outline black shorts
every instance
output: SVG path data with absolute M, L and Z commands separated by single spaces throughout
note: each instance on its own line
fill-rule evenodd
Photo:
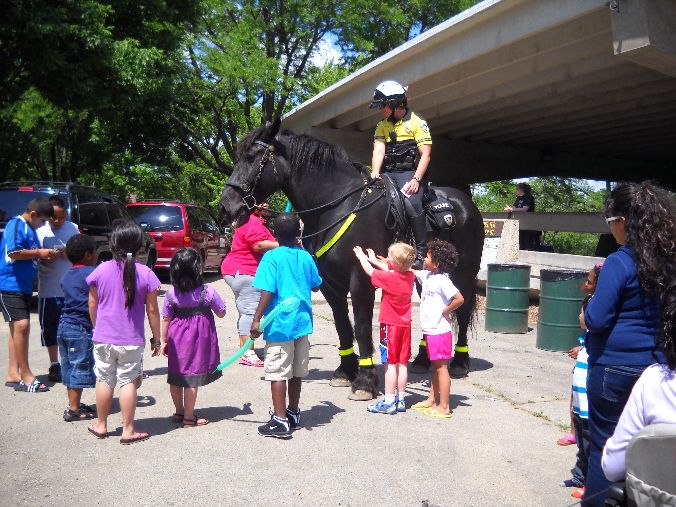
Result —
M 32 301 L 32 295 L 21 292 L 13 291 L 0 291 L 0 306 L 5 322 L 13 322 L 21 320 L 25 320 L 30 318 L 30 308 Z
M 52 297 L 48 298 L 39 298 L 38 303 L 38 312 L 41 329 L 41 341 L 42 345 L 48 347 L 57 345 L 57 331 L 64 301 L 64 297 Z

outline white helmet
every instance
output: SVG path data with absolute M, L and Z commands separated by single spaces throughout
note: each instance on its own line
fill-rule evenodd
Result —
M 402 85 L 395 81 L 388 80 L 379 84 L 376 88 L 372 102 L 369 104 L 369 108 L 374 109 L 378 109 L 388 105 L 391 109 L 395 109 L 400 106 L 406 106 L 407 102 L 406 90 Z

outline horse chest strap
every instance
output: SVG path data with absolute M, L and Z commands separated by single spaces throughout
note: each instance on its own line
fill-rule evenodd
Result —
M 316 252 L 315 257 L 318 258 L 324 254 L 338 241 L 347 230 L 355 219 L 356 217 L 356 213 L 351 213 L 346 219 L 341 226 L 337 232 L 331 238 L 327 243 L 326 243 Z

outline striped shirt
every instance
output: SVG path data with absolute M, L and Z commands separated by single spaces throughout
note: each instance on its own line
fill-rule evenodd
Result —
M 573 370 L 572 383 L 573 412 L 584 419 L 588 419 L 588 406 L 586 385 L 587 381 L 588 362 L 588 354 L 584 344 L 585 332 L 579 339 L 582 346 L 578 353 L 576 363 Z

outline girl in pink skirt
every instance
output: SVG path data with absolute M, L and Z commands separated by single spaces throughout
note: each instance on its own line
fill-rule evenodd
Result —
M 221 371 L 212 373 L 220 361 L 220 356 L 214 314 L 220 318 L 226 315 L 226 306 L 219 294 L 211 287 L 203 283 L 201 258 L 198 252 L 191 248 L 182 248 L 174 254 L 170 264 L 170 274 L 172 287 L 167 291 L 162 312 L 163 317 L 162 334 L 162 354 L 168 358 L 168 376 L 167 381 L 170 385 L 170 391 L 175 407 L 173 421 L 180 424 L 185 428 L 207 425 L 209 421 L 198 417 L 194 411 L 197 395 L 198 387 L 206 385 L 221 377 Z

